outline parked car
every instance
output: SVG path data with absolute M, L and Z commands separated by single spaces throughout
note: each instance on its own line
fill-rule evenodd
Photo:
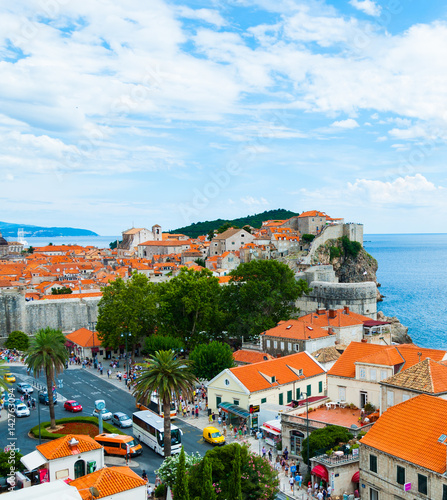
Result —
M 112 417 L 112 413 L 105 408 L 104 408 L 100 410 L 95 409 L 92 414 L 93 416 L 97 417 L 99 416 L 99 412 L 101 412 L 103 421 L 104 420 L 110 420 Z
M 47 391 L 44 392 L 39 394 L 39 402 L 45 404 L 45 405 L 49 405 L 49 399 Z M 54 392 L 53 394 L 53 403 L 56 404 L 57 404 L 57 396 Z
M 69 400 L 64 403 L 64 408 L 66 411 L 77 412 L 81 412 L 82 410 L 83 409 L 81 404 L 74 400 Z
M 21 403 L 17 405 L 16 404 L 14 413 L 16 417 L 23 417 L 30 416 L 30 411 L 26 404 L 22 403 Z
M 126 414 L 121 412 L 117 412 L 113 414 L 112 419 L 112 423 L 122 428 L 132 427 L 132 419 Z
M 26 394 L 24 393 L 30 394 L 34 392 L 33 388 L 30 384 L 22 382 L 21 382 L 17 384 L 17 390 L 19 393 Z
M 204 428 L 203 433 L 203 438 L 208 442 L 212 444 L 223 445 L 225 444 L 225 438 L 218 429 L 212 426 L 209 426 Z
M 9 383 L 14 383 L 16 382 L 16 378 L 15 377 L 12 373 L 8 372 L 9 373 L 5 373 L 3 378 L 4 378 L 5 381 Z

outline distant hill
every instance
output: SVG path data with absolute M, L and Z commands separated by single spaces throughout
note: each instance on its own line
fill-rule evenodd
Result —
M 94 232 L 89 230 L 69 227 L 46 227 L 23 224 L 8 223 L 0 221 L 0 231 L 4 237 L 17 237 L 18 230 L 23 228 L 25 237 L 45 237 L 68 236 L 99 236 Z
M 281 220 L 289 218 L 300 214 L 283 209 L 278 209 L 276 210 L 272 210 L 257 214 L 231 220 L 227 219 L 215 219 L 217 220 L 194 223 L 188 226 L 180 228 L 170 231 L 170 233 L 179 233 L 184 234 L 192 238 L 196 238 L 200 235 L 206 235 L 212 230 L 216 230 L 224 224 L 227 223 L 237 226 L 241 228 L 246 225 L 249 225 L 256 228 L 260 228 L 264 220 Z

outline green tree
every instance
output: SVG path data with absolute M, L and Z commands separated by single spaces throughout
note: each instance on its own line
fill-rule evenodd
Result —
M 159 469 L 154 472 L 160 477 L 163 482 L 173 488 L 177 475 L 177 470 L 179 462 L 179 455 L 177 454 L 165 458 Z M 187 472 L 193 466 L 201 462 L 203 457 L 197 452 L 190 454 L 185 453 L 185 465 Z
M 55 412 L 52 394 L 53 385 L 56 385 L 56 379 L 57 375 L 63 372 L 68 358 L 68 352 L 65 347 L 65 337 L 60 330 L 55 330 L 48 327 L 38 331 L 30 343 L 25 361 L 28 367 L 35 376 L 39 376 L 42 371 L 46 375 L 47 389 L 49 404 L 49 409 L 51 425 L 51 429 L 56 428 L 55 419 Z
M 227 344 L 216 341 L 213 341 L 208 344 L 198 344 L 189 355 L 189 359 L 193 362 L 193 371 L 199 379 L 211 380 L 224 369 L 233 367 L 235 365 L 233 357 L 233 353 L 231 347 Z
M 169 336 L 157 335 L 153 335 L 146 338 L 144 345 L 144 353 L 147 354 L 152 355 L 161 350 L 172 350 L 178 352 L 185 348 L 184 343 L 180 339 Z
M 157 330 L 162 334 L 174 336 L 183 340 L 188 348 L 213 337 L 213 333 L 221 330 L 222 313 L 219 307 L 221 290 L 218 279 L 214 277 L 210 271 L 206 269 L 195 271 L 191 269 L 182 268 L 179 275 L 166 282 L 159 285 L 159 301 Z
M 210 241 L 215 237 L 216 231 L 215 229 L 210 229 L 207 234 L 207 239 Z
M 237 447 L 235 451 L 235 456 L 232 465 L 232 472 L 229 487 L 229 498 L 236 500 L 242 500 L 241 477 L 241 462 L 240 447 Z
M 146 276 L 142 274 L 134 273 L 128 281 L 118 278 L 103 289 L 103 296 L 98 305 L 98 317 L 97 326 L 98 336 L 103 346 L 115 349 L 124 344 L 127 338 L 128 349 L 132 352 L 132 361 L 134 357 L 135 345 L 141 341 L 143 337 L 152 333 L 155 329 L 157 308 L 157 285 L 150 282 Z
M 27 251 L 29 254 L 33 254 L 34 252 L 34 248 L 31 246 L 30 246 Z
M 189 360 L 175 359 L 173 351 L 159 351 L 149 359 L 136 381 L 136 385 L 133 393 L 136 398 L 143 403 L 149 400 L 152 393 L 156 391 L 163 405 L 164 431 L 164 456 L 168 458 L 171 454 L 171 433 L 170 410 L 172 400 L 178 400 L 181 394 L 187 399 L 191 394 L 197 380 L 191 370 Z
M 197 258 L 194 262 L 198 265 L 204 268 L 206 267 L 206 265 L 205 260 L 201 258 Z
M 8 451 L 7 452 L 1 451 L 0 454 L 0 477 L 7 477 L 11 472 L 11 470 L 20 471 L 24 470 L 24 466 L 20 460 L 23 455 L 17 451 L 12 452 Z
M 306 243 L 310 243 L 315 239 L 315 235 L 311 234 L 302 234 L 300 239 Z
M 28 349 L 30 340 L 29 336 L 25 333 L 21 331 L 12 331 L 9 335 L 5 343 L 5 347 L 9 349 L 16 349 L 20 351 L 25 351 Z
M 185 454 L 183 446 L 182 446 L 179 459 L 175 484 L 174 489 L 174 493 L 173 500 L 189 500 L 188 479 L 186 474 L 185 459 Z
M 324 451 L 333 447 L 341 442 L 346 443 L 354 437 L 347 429 L 335 425 L 331 425 L 324 428 L 315 430 L 309 435 L 309 453 L 311 458 L 315 455 L 317 451 L 322 450 Z M 308 463 L 307 446 L 307 437 L 303 441 L 301 454 L 305 463 Z
M 217 231 L 220 234 L 231 228 L 238 229 L 240 228 L 238 226 L 233 224 L 230 222 L 226 222 L 220 226 Z
M 228 331 L 232 336 L 249 338 L 275 326 L 279 321 L 288 319 L 299 312 L 294 302 L 304 293 L 308 293 L 309 289 L 306 282 L 302 280 L 297 281 L 293 272 L 287 265 L 275 260 L 255 260 L 242 264 L 230 273 L 231 279 L 230 284 L 222 289 L 222 305 L 227 315 L 226 323 Z
M 342 246 L 344 250 L 345 256 L 354 258 L 355 260 L 362 248 L 362 246 L 360 242 L 355 241 L 351 241 L 348 236 L 342 236 L 340 239 Z
M 201 500 L 216 500 L 216 493 L 213 486 L 212 473 L 211 463 L 206 455 L 203 459 L 203 484 L 202 491 Z
M 65 287 L 61 287 L 63 288 L 52 288 L 51 291 L 52 295 L 59 295 L 72 294 L 73 292 L 71 288 Z

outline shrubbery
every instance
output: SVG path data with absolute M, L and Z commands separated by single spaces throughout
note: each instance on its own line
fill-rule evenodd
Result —
M 98 426 L 98 418 L 92 416 L 90 417 L 72 417 L 60 419 L 56 420 L 56 425 L 59 425 L 70 422 L 85 422 L 93 424 Z M 50 432 L 46 429 L 52 424 L 49 422 L 42 422 L 41 425 L 41 439 L 56 439 L 64 436 L 67 434 L 62 434 Z M 107 423 L 108 422 L 103 422 L 103 428 L 104 432 L 125 435 L 125 433 L 116 428 L 112 425 Z M 39 438 L 39 425 L 37 425 L 31 429 L 30 432 L 35 438 Z
M 314 457 L 318 450 L 329 449 L 337 445 L 341 442 L 346 443 L 354 437 L 347 429 L 339 426 L 331 425 L 324 428 L 315 430 L 309 435 L 309 448 L 310 458 Z M 301 454 L 305 463 L 308 463 L 307 448 L 307 438 L 304 438 L 302 445 L 302 450 Z

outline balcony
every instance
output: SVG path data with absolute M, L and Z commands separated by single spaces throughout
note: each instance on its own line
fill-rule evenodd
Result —
M 329 456 L 325 454 L 320 455 L 313 457 L 313 460 L 328 466 L 334 466 L 340 464 L 359 462 L 359 455 L 355 456 L 355 457 L 351 454 L 347 455 L 345 454 L 341 455 L 337 455 L 335 451 L 335 453 Z

